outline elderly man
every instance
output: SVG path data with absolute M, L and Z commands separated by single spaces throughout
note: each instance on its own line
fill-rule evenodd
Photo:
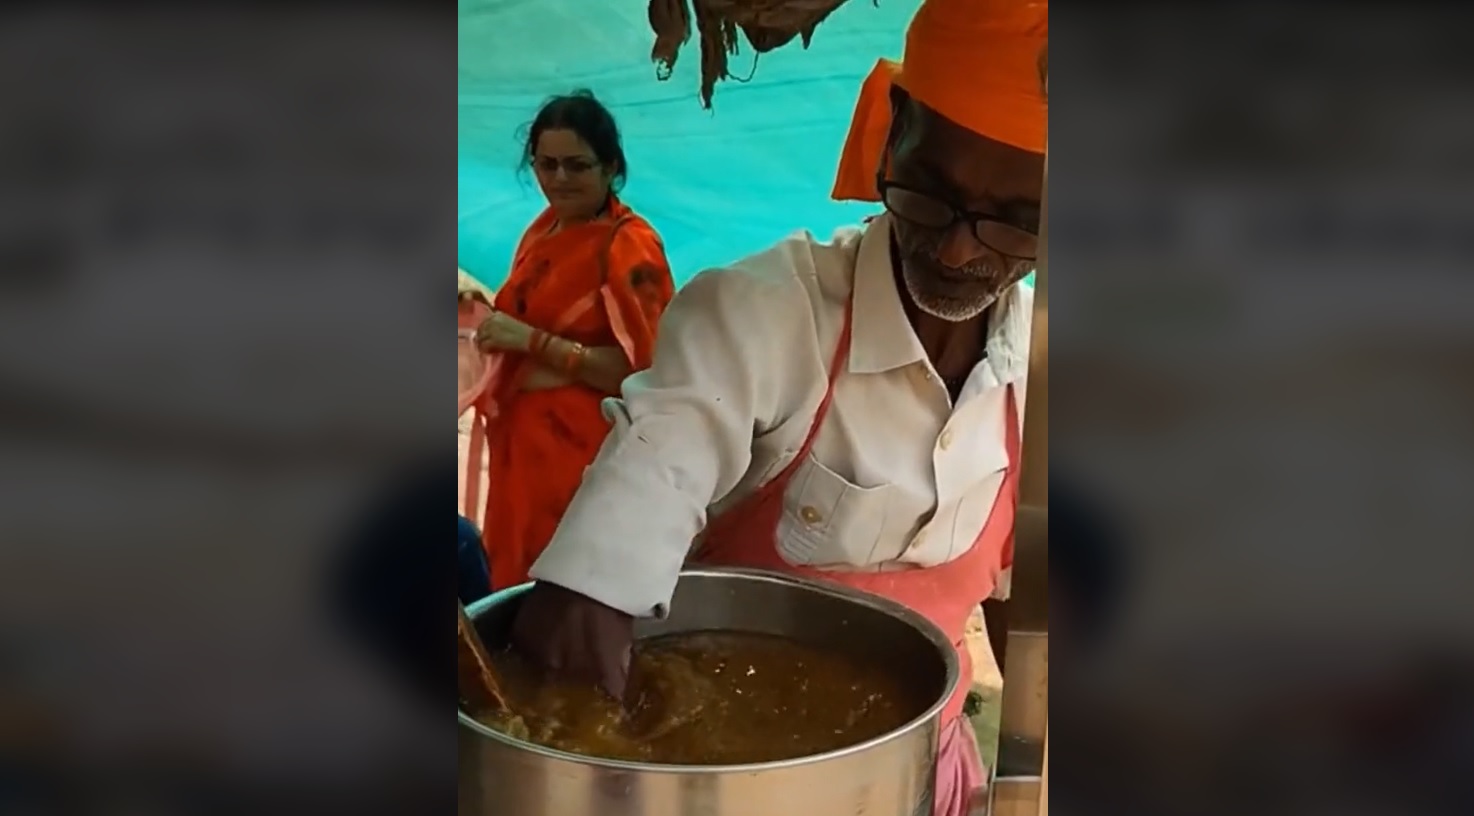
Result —
M 621 695 L 626 679 L 634 617 L 663 615 L 684 562 L 753 567 L 830 580 L 896 600 L 929 617 L 955 640 L 968 678 L 970 662 L 961 643 L 970 613 L 995 590 L 1010 560 L 1032 292 L 1019 283 L 1032 270 L 1038 247 L 1047 108 L 1038 76 L 1047 37 L 1047 3 L 1021 0 L 926 0 L 909 28 L 903 65 L 882 61 L 865 84 L 835 186 L 836 198 L 881 202 L 886 211 L 860 228 L 841 230 L 828 242 L 801 233 L 731 267 L 705 272 L 683 287 L 664 316 L 653 367 L 626 380 L 622 399 L 605 403 L 614 428 L 548 548 L 530 572 L 536 580 L 513 630 L 516 644 L 551 668 L 582 674 Z M 962 715 L 967 683 L 946 708 L 936 798 L 937 814 L 961 814 L 985 779 Z

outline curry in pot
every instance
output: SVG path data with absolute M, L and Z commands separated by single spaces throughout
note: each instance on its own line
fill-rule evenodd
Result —
M 627 706 L 622 706 L 592 686 L 548 681 L 512 651 L 492 656 L 517 717 L 478 717 L 482 722 L 522 740 L 580 755 L 655 764 L 690 765 L 745 764 L 793 759 L 837 750 L 892 732 L 914 719 L 933 701 L 922 699 L 890 666 L 872 665 L 786 638 L 751 633 L 709 632 L 668 635 L 640 641 L 635 648 Z

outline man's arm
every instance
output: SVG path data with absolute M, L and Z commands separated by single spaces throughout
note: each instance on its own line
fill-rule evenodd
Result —
M 734 488 L 750 466 L 753 437 L 787 413 L 786 396 L 808 380 L 798 374 L 810 364 L 801 358 L 813 323 L 803 289 L 796 281 L 768 280 L 742 272 L 721 270 L 702 274 L 681 289 L 662 318 L 652 367 L 631 376 L 623 385 L 623 398 L 605 401 L 605 413 L 614 425 L 549 545 L 530 571 L 533 578 L 574 591 L 636 617 L 664 614 L 692 540 L 704 526 L 707 507 Z

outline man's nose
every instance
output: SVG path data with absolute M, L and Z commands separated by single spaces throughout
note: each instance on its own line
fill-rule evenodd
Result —
M 988 251 L 987 247 L 978 240 L 970 225 L 960 222 L 952 225 L 944 234 L 937 253 L 938 260 L 948 267 L 960 268 L 979 259 Z

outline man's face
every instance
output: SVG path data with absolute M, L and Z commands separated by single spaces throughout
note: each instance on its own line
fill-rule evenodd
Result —
M 1044 156 L 995 141 L 962 128 L 915 101 L 906 99 L 899 107 L 887 174 L 886 207 L 892 214 L 893 229 L 902 264 L 902 277 L 912 301 L 924 312 L 949 321 L 972 320 L 1033 269 L 1043 183 Z

